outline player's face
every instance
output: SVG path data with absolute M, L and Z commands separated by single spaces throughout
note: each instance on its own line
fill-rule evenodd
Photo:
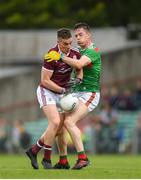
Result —
M 66 39 L 59 38 L 58 40 L 58 44 L 61 51 L 66 54 L 68 53 L 72 45 L 72 38 Z
M 86 48 L 89 44 L 91 35 L 90 34 L 89 32 L 82 28 L 79 28 L 74 31 L 76 40 L 78 45 L 82 48 Z

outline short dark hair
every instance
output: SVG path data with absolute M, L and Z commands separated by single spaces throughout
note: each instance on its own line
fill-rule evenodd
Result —
M 90 31 L 90 28 L 88 24 L 81 22 L 76 24 L 75 23 L 74 30 L 75 30 L 79 28 L 82 28 L 86 30 L 86 31 Z
M 59 29 L 57 32 L 57 38 L 68 39 L 72 37 L 71 32 L 70 30 L 66 28 L 61 28 L 63 29 Z

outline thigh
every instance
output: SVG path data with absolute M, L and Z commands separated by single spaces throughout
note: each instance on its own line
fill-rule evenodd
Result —
M 43 106 L 42 109 L 46 116 L 49 123 L 53 122 L 56 123 L 54 122 L 59 123 L 60 123 L 60 118 L 58 110 L 56 106 L 56 104 L 48 104 L 50 105 Z
M 88 112 L 88 108 L 87 107 L 83 102 L 79 101 L 79 105 L 76 110 L 70 113 L 65 113 L 65 120 L 68 120 L 74 123 L 75 123 L 80 120 L 86 116 Z
M 74 93 L 74 96 L 78 97 L 79 101 L 79 105 L 77 109 L 74 112 L 70 113 L 66 113 L 65 118 L 65 120 L 68 119 L 71 121 L 73 121 L 75 123 L 85 117 L 88 113 L 89 112 L 95 109 L 97 106 L 99 102 L 100 97 L 100 93 L 98 92 L 77 92 L 79 93 Z

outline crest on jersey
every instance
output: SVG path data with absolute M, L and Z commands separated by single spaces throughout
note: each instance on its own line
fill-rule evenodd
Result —
M 77 59 L 77 56 L 75 55 L 73 55 L 73 59 Z

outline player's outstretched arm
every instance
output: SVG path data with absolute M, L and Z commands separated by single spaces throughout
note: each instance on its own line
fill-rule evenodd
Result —
M 45 55 L 44 60 L 48 62 L 62 60 L 69 65 L 77 69 L 80 69 L 87 65 L 91 63 L 91 60 L 86 56 L 85 55 L 81 57 L 79 61 L 76 61 L 76 59 L 71 58 L 64 55 L 63 53 L 61 54 L 55 51 L 51 51 Z
M 66 56 L 63 56 L 62 60 L 69 65 L 77 69 L 81 69 L 85 66 L 86 66 L 91 63 L 91 61 L 88 57 L 84 55 L 85 56 L 80 56 L 82 57 L 78 60 L 73 59 Z

